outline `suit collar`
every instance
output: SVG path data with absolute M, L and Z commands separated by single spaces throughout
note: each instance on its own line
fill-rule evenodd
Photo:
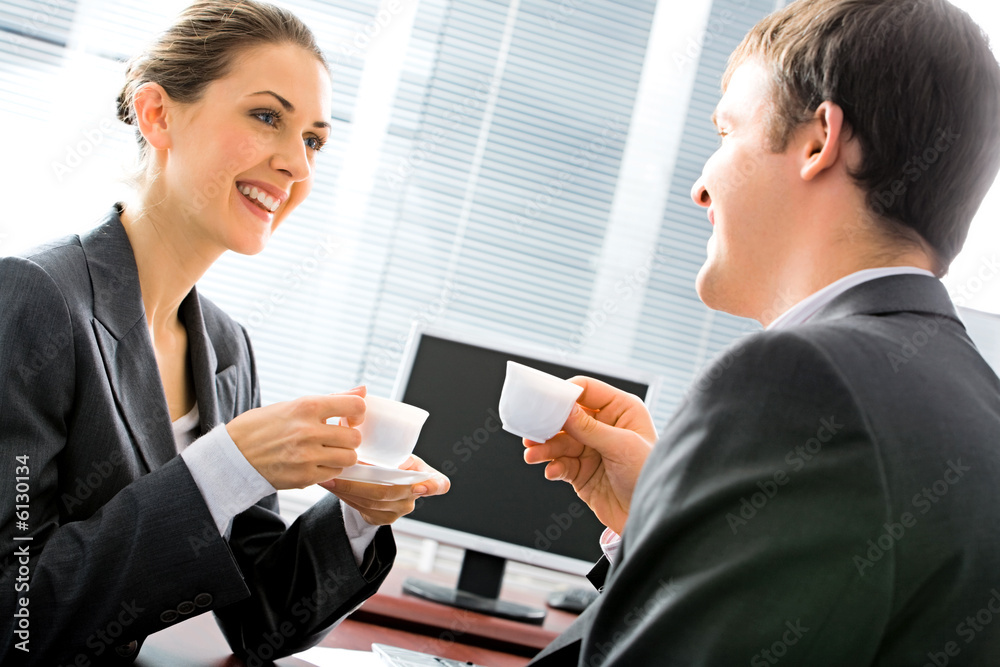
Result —
M 196 399 L 199 407 L 201 434 L 205 434 L 219 422 L 216 388 L 216 371 L 218 362 L 216 353 L 209 336 L 205 322 L 200 300 L 196 288 L 192 288 L 191 292 L 185 298 L 179 309 L 180 318 L 187 330 L 188 342 L 188 351 L 195 389 Z
M 874 279 L 856 286 L 839 295 L 821 309 L 810 319 L 809 323 L 833 320 L 856 315 L 883 315 L 900 312 L 916 312 L 947 317 L 961 323 L 954 306 L 943 284 L 937 279 L 922 275 L 904 274 Z
M 164 391 L 147 326 L 135 258 L 130 242 L 120 219 L 120 208 L 117 204 L 95 229 L 80 238 L 92 283 L 94 304 L 92 325 L 116 402 L 137 447 L 149 470 L 155 470 L 174 457 L 177 452 Z M 179 312 L 188 332 L 189 354 L 201 420 L 201 432 L 205 433 L 218 423 L 216 388 L 217 357 L 207 331 L 197 290 L 192 289 L 180 306 Z
M 95 316 L 116 339 L 121 339 L 140 321 L 146 321 L 133 249 L 120 219 L 120 205 L 116 204 L 102 220 L 99 226 L 80 238 L 92 282 Z

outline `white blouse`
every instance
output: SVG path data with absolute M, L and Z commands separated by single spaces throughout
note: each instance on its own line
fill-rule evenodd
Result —
M 172 427 L 175 441 L 178 453 L 184 451 L 198 436 L 200 421 L 200 415 L 197 402 L 195 402 L 194 407 L 185 415 L 172 422 Z

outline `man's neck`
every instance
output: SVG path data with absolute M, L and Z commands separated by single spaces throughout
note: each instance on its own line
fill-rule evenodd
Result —
M 883 257 L 879 260 L 855 258 L 851 261 L 845 261 L 834 263 L 799 263 L 798 271 L 786 272 L 785 277 L 776 284 L 753 318 L 766 327 L 787 311 L 804 300 L 828 286 L 846 277 L 867 269 L 910 267 L 921 269 L 934 273 L 935 263 L 927 254 L 921 251 L 909 251 L 887 259 Z

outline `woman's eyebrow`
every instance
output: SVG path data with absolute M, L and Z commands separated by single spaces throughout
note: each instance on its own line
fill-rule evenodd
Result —
M 295 107 L 288 100 L 274 92 L 269 90 L 265 90 L 249 94 L 248 96 L 263 95 L 271 95 L 282 105 L 285 110 L 291 113 L 295 111 Z
M 271 95 L 278 101 L 287 112 L 294 113 L 295 109 L 294 105 L 280 95 L 270 90 L 266 90 L 249 94 L 248 96 L 263 95 Z M 317 121 L 313 123 L 313 127 L 323 129 L 328 129 L 332 126 L 327 122 L 321 121 Z

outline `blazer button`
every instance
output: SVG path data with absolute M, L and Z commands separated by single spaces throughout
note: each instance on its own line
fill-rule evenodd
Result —
M 169 624 L 174 622 L 180 617 L 177 611 L 171 609 L 165 611 L 161 613 L 160 618 L 161 622 Z
M 195 604 L 190 601 L 184 601 L 177 606 L 177 612 L 182 615 L 187 615 L 191 613 L 195 610 Z
M 212 595 L 207 593 L 203 593 L 197 595 L 194 599 L 194 603 L 199 607 L 207 607 L 211 605 L 213 601 Z
M 136 639 L 126 644 L 118 646 L 115 650 L 118 655 L 122 657 L 130 657 L 136 653 L 138 646 Z

